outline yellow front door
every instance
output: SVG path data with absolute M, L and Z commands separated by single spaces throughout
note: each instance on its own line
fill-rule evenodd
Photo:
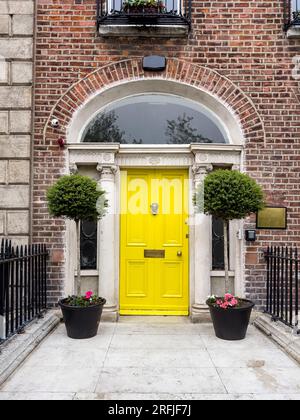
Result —
M 184 170 L 141 170 L 123 170 L 121 174 L 121 238 L 120 295 L 120 315 L 188 315 L 189 276 L 188 235 L 188 172 Z

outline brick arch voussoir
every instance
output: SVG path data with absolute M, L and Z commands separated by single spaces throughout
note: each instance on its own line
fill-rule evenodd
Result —
M 246 141 L 250 140 L 261 143 L 265 143 L 266 138 L 263 121 L 251 98 L 245 94 L 238 85 L 234 83 L 229 79 L 215 70 L 178 59 L 168 59 L 166 71 L 163 74 L 150 72 L 145 72 L 142 67 L 142 59 L 136 58 L 111 63 L 92 72 L 76 82 L 60 97 L 52 109 L 44 128 L 44 142 L 48 139 L 53 139 L 55 134 L 65 139 L 67 128 L 71 121 L 75 112 L 80 108 L 93 96 L 108 88 L 110 88 L 121 83 L 144 79 L 148 80 L 152 78 L 173 81 L 190 85 L 205 91 L 213 96 L 227 107 L 236 117 L 244 133 Z M 51 119 L 54 117 L 58 118 L 60 122 L 59 128 L 54 130 L 51 126 Z

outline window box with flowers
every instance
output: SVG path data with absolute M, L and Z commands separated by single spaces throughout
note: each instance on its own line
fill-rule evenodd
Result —
M 184 1 L 180 0 L 115 0 L 97 0 L 97 26 L 100 35 L 105 37 L 112 36 L 155 37 L 180 38 L 187 37 L 191 28 L 191 17 L 192 7 L 191 0 Z
M 130 19 L 138 19 L 144 17 L 148 19 L 156 19 L 162 14 L 166 12 L 166 7 L 162 1 L 152 0 L 128 0 L 123 3 L 123 9 Z

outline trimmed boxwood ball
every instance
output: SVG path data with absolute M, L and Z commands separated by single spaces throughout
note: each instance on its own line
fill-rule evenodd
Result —
M 97 220 L 100 216 L 97 210 L 97 202 L 105 193 L 103 190 L 99 189 L 96 181 L 88 177 L 75 174 L 77 175 L 67 175 L 60 178 L 47 192 L 47 197 L 49 210 L 52 216 L 57 217 L 62 217 L 76 221 L 85 220 Z M 108 205 L 105 201 L 104 206 Z
M 204 212 L 207 214 L 213 215 L 224 220 L 243 219 L 252 213 L 255 213 L 264 207 L 264 195 L 261 186 L 253 179 L 247 175 L 235 170 L 216 170 L 208 175 L 205 179 L 204 186 Z
M 206 176 L 204 183 L 200 184 L 195 196 L 195 202 L 196 212 L 203 213 L 214 216 L 223 220 L 224 228 L 224 251 L 225 273 L 225 288 L 227 293 L 230 292 L 229 278 L 228 243 L 228 229 L 229 221 L 234 219 L 238 220 L 243 219 L 253 213 L 255 213 L 265 207 L 264 193 L 260 185 L 253 179 L 247 175 L 235 170 L 219 169 Z
M 77 282 L 76 286 L 77 294 L 80 294 L 81 273 L 80 254 L 80 222 L 84 220 L 96 220 L 101 218 L 105 215 L 108 204 L 107 200 L 105 198 L 105 191 L 100 189 L 96 181 L 88 177 L 77 174 L 62 176 L 47 192 L 47 197 L 49 212 L 53 217 L 57 217 L 74 220 L 76 222 L 77 242 Z

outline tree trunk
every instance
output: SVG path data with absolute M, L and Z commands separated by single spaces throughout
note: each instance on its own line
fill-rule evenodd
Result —
M 228 221 L 226 220 L 223 221 L 224 233 L 224 253 L 225 273 L 225 293 L 230 293 L 229 271 L 229 267 L 228 248 Z
M 75 285 L 75 291 L 78 297 L 81 293 L 81 261 L 80 242 L 80 221 L 76 221 L 76 225 L 77 243 L 77 273 Z

